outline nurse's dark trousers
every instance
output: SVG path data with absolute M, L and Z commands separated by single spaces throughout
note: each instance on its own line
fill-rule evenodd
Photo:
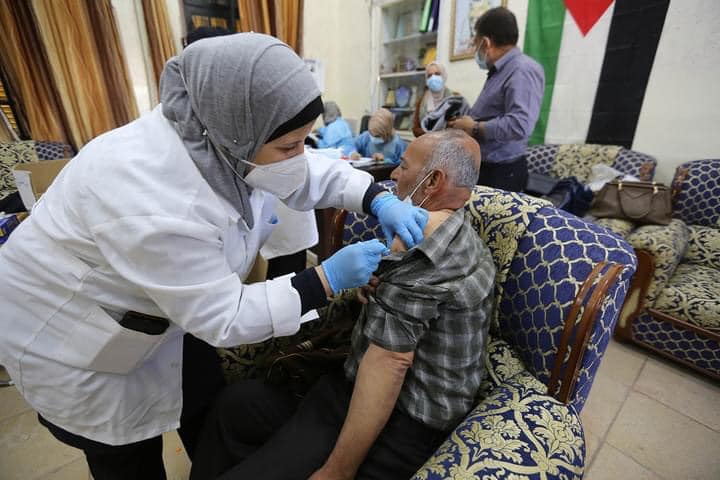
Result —
M 39 416 L 40 422 L 61 442 L 84 451 L 91 472 L 94 480 L 165 480 L 166 476 L 162 456 L 162 436 L 126 445 L 113 446 L 98 442 L 70 433 Z M 217 395 L 225 384 L 219 358 L 214 348 L 202 341 L 186 333 L 184 340 L 182 381 L 183 391 L 183 406 L 178 433 L 191 460 L 195 451 L 196 443 L 208 410 Z

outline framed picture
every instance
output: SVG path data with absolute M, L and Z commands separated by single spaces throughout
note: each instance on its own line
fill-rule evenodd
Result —
M 451 20 L 451 42 L 450 61 L 462 60 L 473 57 L 475 52 L 473 42 L 475 22 L 483 13 L 492 8 L 500 6 L 507 7 L 507 0 L 453 0 L 453 8 Z

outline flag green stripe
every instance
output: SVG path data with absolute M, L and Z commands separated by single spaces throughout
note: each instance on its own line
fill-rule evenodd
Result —
M 565 7 L 563 0 L 530 0 L 529 4 L 523 51 L 543 66 L 545 75 L 545 90 L 539 118 L 535 128 L 529 140 L 529 144 L 539 144 L 544 143 L 545 134 L 551 104 L 559 53 L 563 30 Z

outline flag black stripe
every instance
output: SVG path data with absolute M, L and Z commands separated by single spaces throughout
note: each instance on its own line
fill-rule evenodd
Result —
M 612 144 L 631 148 L 648 82 L 669 4 L 669 0 L 616 0 L 602 68 L 587 137 L 587 143 Z

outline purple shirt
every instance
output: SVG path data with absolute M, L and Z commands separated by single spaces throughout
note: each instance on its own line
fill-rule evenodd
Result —
M 504 54 L 488 72 L 488 78 L 469 115 L 476 120 L 485 122 L 484 141 L 480 144 L 483 161 L 498 163 L 508 162 L 525 154 L 528 140 L 537 122 L 544 92 L 544 71 L 541 65 L 515 47 Z

